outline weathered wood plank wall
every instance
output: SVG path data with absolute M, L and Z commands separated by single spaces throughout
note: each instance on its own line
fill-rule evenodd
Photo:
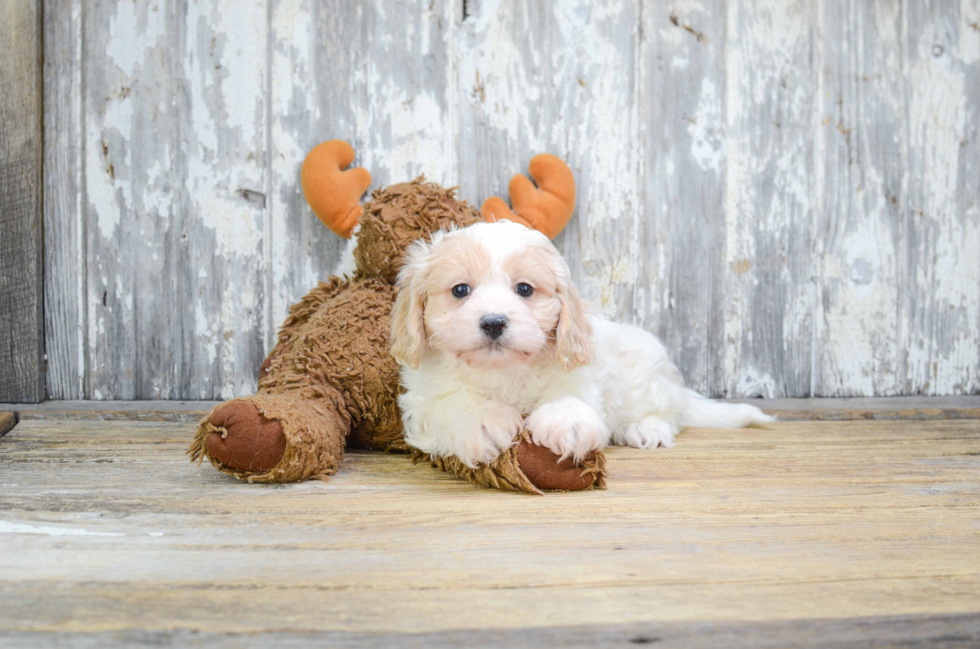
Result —
M 642 325 L 662 337 L 695 388 L 714 395 L 770 397 L 978 393 L 980 383 L 980 0 L 861 0 L 698 2 L 480 0 L 366 1 L 262 0 L 243 4 L 212 0 L 142 0 L 132 3 L 67 1 L 45 5 L 45 287 L 49 394 L 56 398 L 222 398 L 253 390 L 256 370 L 288 306 L 330 270 L 343 246 L 308 211 L 298 186 L 298 168 L 307 149 L 334 136 L 350 140 L 379 186 L 424 172 L 474 202 L 505 191 L 507 180 L 537 152 L 550 151 L 570 161 L 580 187 L 577 213 L 559 241 L 585 294 L 607 315 Z
M 0 16 L 0 78 L 3 87 L 0 96 L 0 401 L 35 402 L 42 400 L 45 394 L 43 301 L 42 294 L 42 190 L 41 186 L 42 136 L 41 4 L 38 0 L 3 3 Z

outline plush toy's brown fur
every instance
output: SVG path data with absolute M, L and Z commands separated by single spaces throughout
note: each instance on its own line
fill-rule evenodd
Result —
M 257 393 L 218 405 L 202 420 L 189 450 L 192 460 L 207 457 L 218 470 L 252 482 L 289 482 L 315 478 L 323 479 L 337 471 L 345 447 L 408 452 L 397 407 L 400 370 L 390 354 L 390 317 L 395 298 L 394 282 L 406 249 L 414 240 L 453 225 L 465 226 L 481 220 L 480 214 L 464 201 L 455 199 L 454 192 L 419 179 L 377 191 L 364 207 L 355 252 L 357 271 L 352 279 L 331 277 L 294 305 L 280 331 L 278 344 L 263 364 Z M 413 459 L 430 461 L 432 465 L 484 486 L 535 493 L 542 489 L 575 490 L 604 487 L 604 458 L 600 452 L 579 466 L 531 443 L 525 430 L 512 447 L 490 465 L 471 470 L 453 457 L 435 459 L 416 453 Z

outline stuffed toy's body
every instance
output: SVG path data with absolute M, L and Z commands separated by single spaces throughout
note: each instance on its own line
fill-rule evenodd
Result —
M 316 214 L 336 233 L 348 237 L 357 225 L 356 271 L 351 278 L 330 277 L 293 306 L 280 331 L 278 343 L 262 365 L 257 393 L 219 404 L 201 422 L 188 453 L 194 461 L 207 457 L 218 470 L 252 482 L 289 482 L 330 476 L 338 469 L 345 447 L 389 451 L 412 452 L 404 441 L 397 403 L 400 370 L 390 353 L 390 316 L 396 296 L 395 281 L 406 249 L 416 239 L 453 226 L 463 227 L 484 219 L 508 218 L 536 227 L 552 236 L 558 234 L 574 208 L 574 182 L 566 165 L 552 156 L 537 156 L 530 168 L 540 190 L 520 175 L 510 185 L 517 214 L 498 199 L 487 200 L 482 214 L 447 190 L 421 179 L 377 191 L 363 208 L 357 202 L 372 180 L 364 169 L 346 169 L 354 157 L 353 149 L 344 142 L 330 141 L 315 148 L 304 163 L 302 179 L 305 194 Z M 545 489 L 577 490 L 604 487 L 603 455 L 599 453 L 577 466 L 530 442 L 528 431 L 522 431 L 514 445 L 491 464 L 471 470 L 455 458 L 426 458 L 435 466 L 481 485 L 533 493 Z

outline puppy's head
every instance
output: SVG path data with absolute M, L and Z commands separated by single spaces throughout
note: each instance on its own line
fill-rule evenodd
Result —
M 410 249 L 398 278 L 399 291 L 392 317 L 392 352 L 397 361 L 416 368 L 427 349 L 451 353 L 473 367 L 503 367 L 552 355 L 567 372 L 593 359 L 592 331 L 579 296 L 571 282 L 568 266 L 545 235 L 515 223 L 503 221 L 495 223 L 479 223 L 463 229 L 437 233 L 431 243 L 417 242 Z

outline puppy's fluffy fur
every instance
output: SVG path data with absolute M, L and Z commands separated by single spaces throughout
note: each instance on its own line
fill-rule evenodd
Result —
M 471 468 L 494 460 L 526 425 L 535 442 L 576 461 L 611 443 L 644 448 L 673 445 L 674 437 L 683 426 L 740 427 L 773 419 L 752 406 L 717 403 L 685 388 L 680 372 L 670 361 L 662 344 L 649 332 L 588 315 L 559 252 L 542 233 L 503 220 L 435 234 L 431 243 L 417 242 L 410 250 L 398 280 L 399 292 L 392 316 L 392 352 L 402 367 L 403 396 L 399 397 L 407 444 L 434 456 L 456 456 Z M 487 316 L 507 318 L 503 330 L 492 331 Z

